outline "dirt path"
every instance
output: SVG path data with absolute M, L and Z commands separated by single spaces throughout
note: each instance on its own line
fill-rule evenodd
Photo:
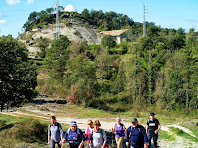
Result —
M 24 109 L 28 112 L 26 113 L 18 111 L 7 112 L 5 111 L 1 113 L 3 114 L 15 116 L 30 116 L 42 119 L 48 121 L 49 119 L 48 115 L 52 115 L 55 113 L 44 111 L 39 110 L 33 107 L 27 107 L 27 106 L 23 108 L 24 111 Z M 171 142 L 163 139 L 159 139 L 159 143 L 158 145 L 162 148 L 182 148 L 197 147 L 197 145 L 195 142 L 191 142 L 175 135 L 176 139 L 176 140 Z M 60 123 L 69 124 L 70 122 L 74 120 L 75 121 L 78 123 L 78 127 L 82 129 L 83 131 L 87 126 L 87 120 L 91 119 L 92 120 L 96 120 L 96 118 L 76 118 L 64 117 L 60 118 L 60 117 L 56 120 Z M 178 128 L 191 135 L 195 137 L 195 136 L 191 131 L 186 128 L 183 127 L 176 124 L 172 124 L 174 125 L 162 125 L 160 129 L 169 132 L 170 132 L 169 127 L 174 127 Z M 100 127 L 107 131 L 111 131 L 111 129 L 115 123 L 116 122 L 107 122 L 106 119 L 102 118 L 98 120 L 100 120 L 102 126 Z M 126 122 L 124 119 L 122 122 L 126 127 L 128 127 L 132 124 L 130 122 Z

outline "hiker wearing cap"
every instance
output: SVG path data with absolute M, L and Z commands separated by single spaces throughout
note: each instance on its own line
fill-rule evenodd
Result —
M 115 137 L 117 145 L 117 148 L 122 148 L 122 143 L 125 136 L 126 126 L 125 128 L 124 124 L 121 123 L 121 118 L 119 117 L 116 118 L 116 123 L 112 129 L 112 133 L 115 132 Z
M 149 148 L 151 145 L 151 140 L 153 137 L 153 140 L 155 148 L 157 148 L 157 145 L 158 133 L 161 127 L 159 121 L 155 118 L 155 114 L 154 113 L 150 113 L 150 119 L 148 119 L 146 129 L 147 134 L 149 142 Z
M 139 125 L 137 120 L 136 118 L 132 118 L 131 123 L 132 121 L 132 126 L 130 126 L 127 130 L 127 139 L 126 146 L 129 146 L 129 144 L 131 148 L 148 148 L 148 139 L 147 137 L 145 128 L 141 125 Z
M 88 140 L 87 139 L 88 145 L 87 143 L 87 148 L 89 148 L 89 145 L 91 137 L 91 131 L 93 130 L 94 126 L 93 125 L 93 121 L 92 120 L 88 120 L 87 125 L 88 123 L 88 126 L 85 130 L 85 136 Z
M 99 120 L 95 120 L 97 121 L 94 121 L 94 128 L 91 132 L 91 142 L 89 143 L 89 147 L 92 148 L 105 148 L 106 146 L 107 138 L 106 134 L 104 130 L 100 128 L 101 124 L 100 124 Z
M 69 143 L 69 148 L 82 148 L 84 147 L 84 143 L 85 139 L 83 132 L 78 128 L 77 127 L 77 123 L 75 121 L 71 121 L 70 124 L 70 128 L 66 131 L 62 142 L 65 143 L 63 142 L 68 141 Z
M 49 144 L 51 148 L 55 148 L 55 144 L 57 144 L 59 148 L 61 148 L 60 142 L 63 137 L 63 131 L 60 123 L 56 122 L 56 117 L 54 116 L 52 116 L 50 117 L 51 123 L 48 127 L 48 144 Z

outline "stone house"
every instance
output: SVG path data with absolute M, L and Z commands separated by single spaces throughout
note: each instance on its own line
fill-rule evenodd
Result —
M 103 34 L 103 36 L 106 35 L 110 35 L 116 37 L 118 45 L 119 44 L 120 44 L 123 38 L 123 33 L 127 32 L 129 29 L 124 29 L 120 30 L 116 30 L 108 31 L 104 31 L 100 32 L 102 36 Z

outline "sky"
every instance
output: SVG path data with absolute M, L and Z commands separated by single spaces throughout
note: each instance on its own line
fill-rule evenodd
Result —
M 104 12 L 114 11 L 117 13 L 125 14 L 136 22 L 143 22 L 143 2 L 146 7 L 146 21 L 150 22 L 154 22 L 158 26 L 165 28 L 172 28 L 177 29 L 181 27 L 187 32 L 193 27 L 198 32 L 198 0 L 59 0 L 59 5 L 62 6 L 73 5 L 73 6 L 79 14 L 86 8 L 90 11 L 92 10 L 101 10 Z M 41 12 L 39 11 L 44 10 L 47 8 L 56 7 L 55 2 L 57 0 L 0 0 L 0 36 L 4 35 L 6 36 L 10 34 L 15 38 L 24 31 L 21 29 L 27 20 L 30 13 L 34 11 Z

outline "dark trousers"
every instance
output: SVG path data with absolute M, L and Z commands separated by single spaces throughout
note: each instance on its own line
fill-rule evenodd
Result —
M 58 146 L 58 148 L 61 148 L 61 144 L 60 146 L 59 142 L 55 142 L 52 138 L 51 141 L 51 148 L 55 148 L 55 144 L 59 145 Z
M 152 133 L 154 134 L 148 133 L 149 146 L 148 147 L 150 148 L 151 146 L 151 140 L 153 137 L 154 147 L 157 148 L 157 144 L 158 134 L 156 134 Z

